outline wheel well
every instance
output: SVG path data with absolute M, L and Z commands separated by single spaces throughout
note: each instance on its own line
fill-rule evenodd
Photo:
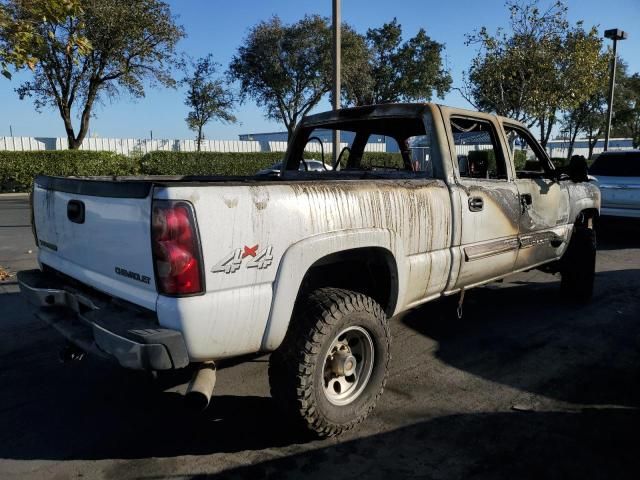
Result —
M 599 217 L 599 213 L 597 209 L 588 209 L 582 210 L 577 216 L 574 225 L 579 226 L 587 226 L 591 228 L 596 228 Z
M 342 288 L 359 292 L 371 297 L 379 303 L 388 316 L 392 315 L 397 302 L 398 292 L 398 275 L 395 260 L 391 252 L 383 248 L 377 247 L 366 247 L 332 253 L 316 261 L 309 269 L 305 275 L 298 293 L 298 298 L 314 290 L 324 287 Z

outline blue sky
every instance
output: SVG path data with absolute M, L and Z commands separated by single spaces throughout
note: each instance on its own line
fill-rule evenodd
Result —
M 467 68 L 476 51 L 464 45 L 465 34 L 485 25 L 492 31 L 507 24 L 508 14 L 503 0 L 486 0 L 481 2 L 472 0 L 397 0 L 393 2 L 380 0 L 343 0 L 343 20 L 364 34 L 367 28 L 379 26 L 395 16 L 402 25 L 405 38 L 413 36 L 422 26 L 430 37 L 446 45 L 446 60 L 454 78 L 454 86 L 461 86 L 463 70 Z M 224 70 L 251 26 L 273 15 L 278 15 L 287 23 L 294 22 L 306 14 L 318 13 L 327 16 L 331 16 L 331 0 L 242 0 L 233 2 L 217 0 L 169 0 L 171 7 L 188 34 L 178 48 L 194 57 L 211 53 Z M 148 89 L 146 98 L 135 100 L 125 96 L 97 108 L 91 123 L 91 134 L 103 137 L 148 138 L 152 129 L 154 138 L 193 138 L 184 121 L 188 110 L 183 104 L 184 92 L 180 90 Z M 583 19 L 587 26 L 596 25 L 601 30 L 617 27 L 629 32 L 629 39 L 619 44 L 619 54 L 629 65 L 630 72 L 640 72 L 640 0 L 568 0 L 569 18 L 572 22 Z M 53 109 L 37 114 L 28 100 L 20 101 L 13 90 L 29 74 L 17 74 L 11 82 L 0 77 L 0 136 L 9 135 L 9 124 L 13 127 L 14 136 L 64 136 L 62 121 Z M 205 137 L 213 139 L 236 139 L 239 133 L 283 130 L 281 124 L 265 120 L 261 110 L 249 100 L 235 111 L 240 123 L 228 125 L 212 122 L 205 129 Z M 470 107 L 456 91 L 451 91 L 442 102 L 453 106 Z M 317 109 L 322 110 L 329 108 L 328 102 L 323 102 Z

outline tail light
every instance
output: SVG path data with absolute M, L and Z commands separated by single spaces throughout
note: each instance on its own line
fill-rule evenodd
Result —
M 203 264 L 198 234 L 193 207 L 186 201 L 154 201 L 152 216 L 152 249 L 155 267 L 156 281 L 160 293 L 173 296 L 192 295 L 204 292 Z

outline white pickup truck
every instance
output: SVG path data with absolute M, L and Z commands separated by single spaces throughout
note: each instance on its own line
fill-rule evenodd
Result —
M 39 249 L 39 270 L 19 272 L 18 278 L 23 294 L 40 308 L 37 315 L 54 326 L 76 346 L 135 369 L 161 370 L 195 368 L 189 391 L 210 400 L 217 360 L 271 351 L 269 373 L 273 398 L 305 426 L 320 436 L 335 435 L 358 424 L 371 412 L 385 385 L 390 357 L 389 317 L 445 295 L 463 299 L 465 290 L 534 267 L 562 274 L 562 288 L 574 299 L 587 300 L 592 292 L 595 261 L 595 223 L 599 215 L 600 194 L 579 162 L 567 173 L 555 170 L 547 155 L 524 126 L 506 118 L 432 104 L 393 104 L 345 109 L 305 117 L 295 132 L 279 173 L 252 177 L 35 178 L 32 197 L 33 229 Z M 305 150 L 327 129 L 349 132 L 350 142 L 333 165 L 325 171 L 299 171 Z M 397 162 L 385 163 L 368 152 L 367 139 L 376 133 L 398 144 Z

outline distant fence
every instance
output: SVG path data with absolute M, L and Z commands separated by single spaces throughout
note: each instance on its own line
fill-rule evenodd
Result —
M 26 151 L 55 149 L 55 142 L 54 144 L 54 148 L 47 148 L 47 144 L 41 139 L 30 137 L 0 137 L 0 151 Z
M 555 146 L 547 146 L 547 150 L 550 156 L 560 158 L 567 158 L 569 151 L 568 146 L 557 147 Z M 581 155 L 588 159 L 589 155 L 589 148 L 581 147 L 579 148 L 574 148 L 572 151 L 572 155 Z M 630 150 L 633 148 L 629 146 L 610 146 L 608 151 L 619 150 Z M 595 155 L 602 153 L 604 150 L 604 146 L 598 146 L 593 149 L 592 154 Z
M 547 151 L 551 157 L 567 158 L 569 151 L 569 140 L 550 140 L 547 145 Z M 633 148 L 633 139 L 629 138 L 610 138 L 609 143 L 609 150 L 629 150 Z M 589 154 L 589 141 L 585 139 L 576 139 L 571 155 L 581 155 L 588 158 Z M 600 138 L 596 142 L 592 152 L 595 155 L 602 153 L 604 150 L 604 139 Z
M 107 138 L 85 138 L 81 145 L 79 150 L 98 151 L 111 151 L 125 155 L 141 155 L 154 151 L 179 151 L 190 152 L 197 151 L 197 144 L 196 140 L 172 139 L 129 139 Z M 286 152 L 288 142 L 268 141 L 216 140 L 202 140 L 201 145 L 201 152 Z M 64 150 L 68 148 L 67 138 L 27 137 L 0 137 L 0 151 L 59 150 Z M 385 152 L 387 146 L 383 143 L 371 143 L 366 146 L 365 151 L 374 152 Z M 312 142 L 306 146 L 306 151 L 315 152 L 321 152 L 320 143 Z M 332 143 L 324 143 L 322 147 L 325 153 L 330 153 L 334 150 Z M 342 143 L 341 148 L 348 147 L 348 143 Z
M 455 151 L 457 155 L 468 155 L 470 151 L 485 150 L 493 149 L 493 145 L 482 144 L 478 144 L 470 145 L 464 144 L 466 145 L 455 145 Z
M 141 155 L 154 151 L 175 151 L 192 152 L 197 150 L 197 144 L 196 140 L 176 139 L 131 139 L 109 138 L 86 138 L 79 149 L 91 151 L 111 151 L 126 155 Z M 201 152 L 286 152 L 288 142 L 278 141 L 213 140 L 212 140 L 202 140 L 201 145 Z M 68 148 L 67 138 L 37 137 L 0 137 L 0 151 L 59 150 L 64 150 Z M 568 142 L 550 141 L 546 148 L 551 157 L 566 157 L 568 153 Z M 631 149 L 631 139 L 612 139 L 609 150 L 624 150 Z M 488 147 L 481 145 L 456 145 L 456 154 L 466 154 L 471 150 L 483 149 Z M 589 152 L 588 148 L 584 147 L 586 140 L 578 139 L 572 154 L 588 156 Z M 364 151 L 373 152 L 387 152 L 386 143 L 368 143 Z M 311 152 L 320 152 L 321 148 L 319 142 L 310 142 L 305 150 Z M 333 152 L 333 143 L 323 143 L 322 148 L 326 154 Z M 592 153 L 597 154 L 603 152 L 603 142 L 599 141 Z M 346 143 L 341 143 L 341 149 L 349 145 Z
M 492 145 L 455 145 L 456 155 L 468 155 L 469 152 L 473 150 L 479 150 L 492 149 Z M 567 158 L 569 151 L 568 146 L 564 146 L 560 147 L 547 145 L 547 151 L 550 157 L 561 158 Z M 572 149 L 572 155 L 582 155 L 587 159 L 589 156 L 589 149 L 584 147 L 580 147 Z M 633 148 L 629 146 L 610 146 L 609 151 L 618 150 L 629 150 Z M 603 152 L 604 148 L 601 146 L 593 149 L 592 154 L 596 155 Z

